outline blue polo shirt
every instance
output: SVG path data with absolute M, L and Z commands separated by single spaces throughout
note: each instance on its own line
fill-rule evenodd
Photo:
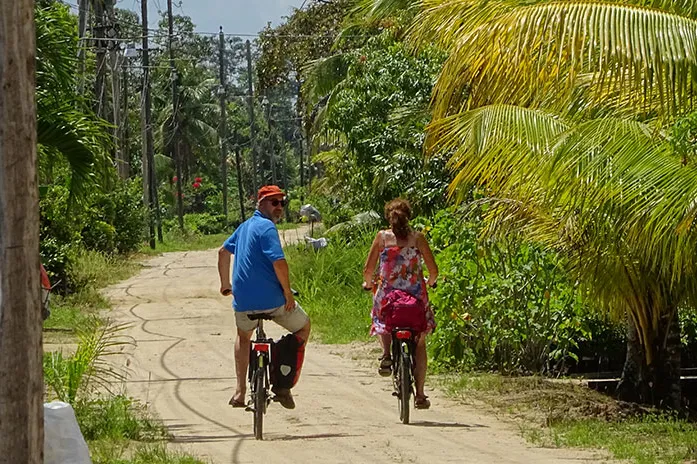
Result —
M 274 223 L 257 210 L 252 217 L 240 225 L 230 237 L 224 242 L 223 247 L 234 255 L 232 289 L 234 297 L 233 308 L 240 312 L 278 308 L 286 303 L 282 287 L 275 273 L 273 266 L 274 262 L 285 258 L 278 233 Z

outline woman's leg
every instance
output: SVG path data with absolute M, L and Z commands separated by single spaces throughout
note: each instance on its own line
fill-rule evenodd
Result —
M 389 334 L 381 334 L 380 337 L 381 343 L 383 350 L 383 357 L 391 357 L 391 335 Z
M 427 364 L 426 339 L 426 334 L 421 334 L 417 342 L 415 357 L 415 367 L 414 371 L 416 388 L 416 396 L 417 398 L 425 396 L 424 389 Z

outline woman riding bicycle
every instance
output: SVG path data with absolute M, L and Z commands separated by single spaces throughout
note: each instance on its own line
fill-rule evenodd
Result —
M 398 198 L 387 203 L 385 207 L 385 217 L 390 225 L 390 229 L 379 231 L 373 242 L 364 267 L 364 288 L 372 288 L 374 281 L 377 285 L 373 299 L 371 335 L 379 335 L 383 350 L 378 371 L 381 376 L 390 376 L 392 363 L 391 354 L 391 334 L 393 327 L 388 323 L 390 303 L 400 296 L 400 291 L 415 297 L 421 303 L 413 308 L 416 326 L 426 327 L 418 336 L 416 351 L 414 375 L 416 384 L 415 405 L 416 409 L 429 409 L 430 402 L 424 392 L 427 359 L 425 338 L 435 327 L 433 313 L 429 305 L 426 285 L 433 286 L 438 278 L 438 268 L 427 240 L 422 233 L 414 231 L 410 228 L 411 208 L 406 200 Z M 422 261 L 426 264 L 429 274 L 428 282 L 423 279 Z M 379 259 L 379 266 L 377 279 L 374 274 Z

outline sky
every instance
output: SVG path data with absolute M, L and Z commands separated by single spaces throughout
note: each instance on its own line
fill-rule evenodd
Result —
M 173 8 L 174 14 L 183 14 L 191 17 L 197 31 L 206 32 L 219 32 L 219 26 L 223 26 L 224 32 L 232 34 L 256 34 L 270 21 L 274 27 L 280 24 L 283 16 L 288 16 L 292 11 L 293 7 L 298 8 L 303 5 L 304 0 L 173 0 Z M 167 0 L 148 0 L 148 14 L 151 27 L 157 22 L 158 10 L 166 12 Z M 137 11 L 140 15 L 140 4 L 138 0 L 117 0 L 117 7 Z

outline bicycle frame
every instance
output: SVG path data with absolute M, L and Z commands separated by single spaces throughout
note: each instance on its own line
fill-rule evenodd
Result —
M 246 409 L 254 413 L 254 428 L 255 438 L 259 440 L 263 440 L 263 416 L 266 412 L 267 407 L 271 400 L 269 395 L 270 383 L 270 375 L 271 353 L 273 340 L 267 337 L 263 328 L 263 319 L 272 319 L 266 315 L 260 315 L 257 317 L 250 317 L 250 319 L 256 319 L 258 323 L 255 333 L 255 339 L 251 341 L 250 354 L 250 358 L 248 370 L 248 381 L 250 385 L 250 389 L 252 402 Z

